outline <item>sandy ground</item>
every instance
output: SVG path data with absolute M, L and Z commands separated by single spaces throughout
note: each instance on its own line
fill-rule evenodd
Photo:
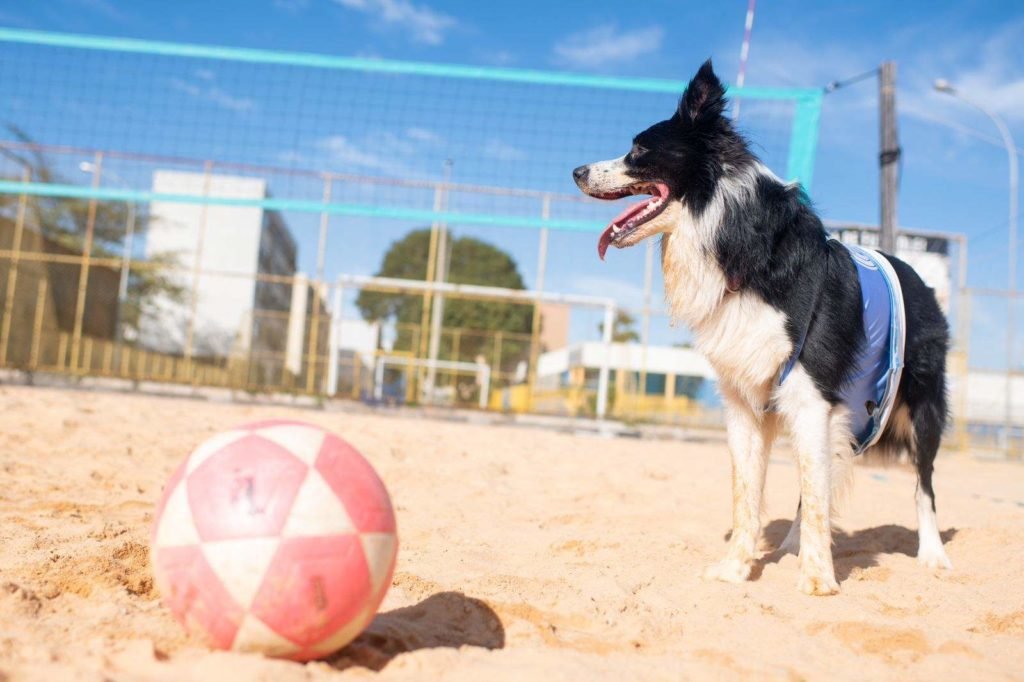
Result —
M 703 566 L 722 555 L 730 520 L 729 463 L 721 445 L 574 436 L 530 429 L 188 400 L 0 386 L 0 680 L 124 679 L 331 680 L 379 676 L 383 679 L 678 679 L 683 678 L 1024 679 L 1024 466 L 947 456 L 937 466 L 939 520 L 955 572 L 934 574 L 917 566 L 913 479 L 904 469 L 858 468 L 855 488 L 835 536 L 836 563 L 842 594 L 815 599 L 796 592 L 797 560 L 768 551 L 780 541 L 797 496 L 795 470 L 786 452 L 774 456 L 769 472 L 764 558 L 747 585 L 705 583 L 698 576 Z M 161 605 L 150 580 L 146 542 L 153 504 L 166 477 L 182 456 L 209 434 L 241 422 L 279 415 L 305 419 L 337 430 L 364 452 L 388 484 L 397 508 L 402 547 L 393 584 L 377 619 L 357 641 L 329 660 L 306 665 L 206 650 L 185 636 Z

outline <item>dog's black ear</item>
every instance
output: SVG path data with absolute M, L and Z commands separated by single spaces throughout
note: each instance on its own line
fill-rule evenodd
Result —
M 677 113 L 678 118 L 683 122 L 696 124 L 713 120 L 719 117 L 723 112 L 726 105 L 725 90 L 721 82 L 714 72 L 711 59 L 707 59 L 690 82 L 681 99 Z

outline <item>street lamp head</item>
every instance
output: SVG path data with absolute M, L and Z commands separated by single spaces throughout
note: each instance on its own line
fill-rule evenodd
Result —
M 940 78 L 934 81 L 933 87 L 936 91 L 947 94 L 956 94 L 956 90 L 948 80 Z
M 78 165 L 79 170 L 83 172 L 90 173 L 94 171 L 95 167 L 93 163 L 88 161 L 81 161 Z

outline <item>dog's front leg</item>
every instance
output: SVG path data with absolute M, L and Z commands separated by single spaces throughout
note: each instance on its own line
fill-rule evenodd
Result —
M 732 461 L 733 522 L 729 547 L 726 558 L 708 567 L 703 574 L 706 579 L 714 579 L 730 582 L 742 582 L 749 578 L 752 564 L 755 560 L 760 529 L 760 510 L 768 457 L 775 434 L 776 414 L 753 409 L 741 398 L 723 385 L 722 392 L 726 410 L 728 441 Z
M 789 428 L 798 459 L 801 495 L 799 557 L 800 567 L 799 590 L 811 595 L 831 595 L 839 591 L 834 572 L 831 547 L 830 509 L 832 484 L 831 479 L 832 455 L 830 437 L 830 423 L 832 407 L 819 391 L 811 378 L 798 364 L 777 392 L 777 404 Z

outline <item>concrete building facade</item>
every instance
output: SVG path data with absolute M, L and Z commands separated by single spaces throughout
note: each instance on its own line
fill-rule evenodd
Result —
M 280 354 L 273 364 L 282 367 L 287 344 L 289 311 L 292 303 L 292 282 L 259 280 L 261 274 L 291 278 L 296 273 L 297 245 L 280 214 L 257 207 L 152 201 L 144 251 L 147 259 L 170 258 L 176 267 L 170 277 L 185 293 L 178 301 L 166 296 L 153 301 L 140 329 L 140 343 L 151 350 L 176 355 L 185 354 L 194 296 L 192 355 L 198 357 L 248 357 L 254 361 Z M 221 198 L 260 199 L 269 196 L 266 181 L 261 178 L 164 170 L 154 172 L 152 190 L 159 194 L 208 196 Z

